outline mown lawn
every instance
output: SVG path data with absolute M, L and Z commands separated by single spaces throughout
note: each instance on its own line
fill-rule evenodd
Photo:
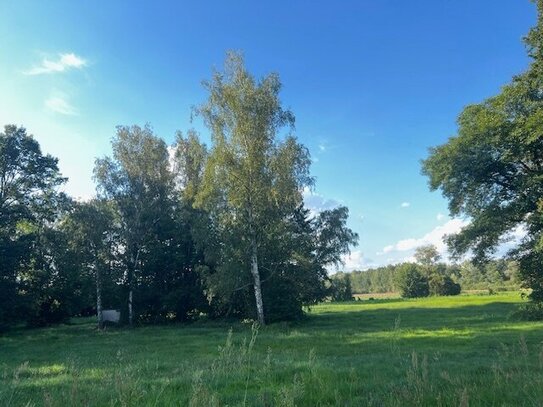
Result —
M 21 329 L 0 337 L 0 405 L 67 406 L 71 405 L 152 406 L 222 406 L 231 405 L 286 406 L 441 405 L 445 406 L 492 405 L 504 406 L 543 405 L 543 322 L 520 322 L 508 317 L 522 300 L 517 292 L 496 295 L 476 295 L 408 300 L 394 299 L 368 300 L 342 304 L 323 304 L 312 308 L 307 319 L 301 322 L 276 324 L 254 331 L 249 324 L 202 322 L 192 324 L 97 331 L 90 320 L 79 320 L 70 325 L 34 330 Z

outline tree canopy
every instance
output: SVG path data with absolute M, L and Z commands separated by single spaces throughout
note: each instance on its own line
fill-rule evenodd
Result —
M 537 0 L 538 18 L 537 24 L 524 39 L 532 62 L 527 71 L 513 78 L 511 83 L 503 87 L 501 93 L 477 104 L 467 106 L 458 118 L 458 134 L 442 145 L 431 149 L 429 157 L 423 162 L 423 173 L 429 177 L 430 189 L 439 189 L 448 200 L 451 216 L 467 216 L 472 221 L 459 233 L 449 237 L 448 242 L 453 254 L 460 256 L 472 250 L 476 260 L 483 261 L 489 258 L 500 244 L 509 238 L 512 232 L 525 232 L 520 246 L 512 253 L 518 258 L 522 275 L 526 286 L 533 289 L 532 299 L 543 300 L 543 203 L 543 1 Z
M 246 69 L 241 54 L 231 53 L 227 56 L 224 72 L 215 72 L 212 79 L 204 84 L 208 92 L 208 100 L 197 109 L 211 132 L 213 141 L 196 201 L 196 205 L 208 211 L 216 232 L 223 243 L 220 252 L 220 264 L 210 281 L 214 281 L 212 292 L 219 301 L 229 303 L 227 314 L 233 311 L 229 297 L 238 299 L 240 304 L 236 312 L 251 314 L 253 307 L 245 289 L 251 281 L 255 298 L 255 314 L 261 325 L 266 322 L 266 307 L 276 307 L 275 301 L 265 301 L 265 298 L 281 298 L 295 309 L 300 309 L 302 286 L 312 282 L 322 284 L 323 266 L 340 261 L 340 256 L 348 251 L 349 246 L 356 243 L 357 236 L 345 226 L 348 212 L 346 208 L 324 212 L 313 222 L 306 220 L 308 213 L 303 210 L 303 190 L 314 182 L 309 172 L 310 158 L 308 150 L 291 134 L 295 120 L 292 112 L 282 107 L 279 97 L 281 85 L 278 75 L 271 74 L 257 81 Z M 297 312 L 287 311 L 283 303 L 280 310 L 270 310 L 271 319 L 280 319 Z M 321 276 L 314 280 L 310 274 Z
M 307 149 L 294 136 L 294 113 L 282 107 L 279 97 L 281 85 L 278 75 L 271 74 L 257 81 L 246 69 L 240 54 L 228 54 L 224 72 L 216 72 L 210 81 L 204 83 L 209 97 L 197 110 L 210 131 L 212 143 L 208 149 L 195 131 L 178 132 L 171 147 L 148 126 L 118 126 L 112 141 L 112 155 L 96 159 L 94 173 L 98 196 L 88 201 L 76 202 L 57 190 L 66 180 L 59 174 L 56 158 L 41 153 L 38 143 L 21 128 L 8 125 L 0 136 L 0 310 L 0 329 L 19 322 L 40 325 L 62 321 L 74 315 L 97 315 L 99 328 L 103 326 L 103 309 L 119 309 L 123 320 L 128 324 L 191 320 L 203 315 L 212 318 L 252 318 L 262 323 L 298 318 L 303 315 L 302 306 L 324 300 L 329 294 L 327 267 L 339 264 L 359 237 L 347 227 L 348 209 L 340 206 L 313 216 L 304 206 L 303 191 L 314 184 L 309 169 L 311 160 Z
M 0 136 L 0 294 L 0 329 L 18 318 L 20 314 L 28 315 L 28 319 L 39 320 L 46 313 L 53 313 L 52 308 L 60 309 L 51 298 L 51 290 L 62 290 L 63 275 L 54 272 L 50 255 L 58 236 L 52 227 L 70 203 L 68 198 L 57 190 L 65 181 L 58 171 L 57 159 L 49 155 L 43 155 L 38 142 L 21 127 L 7 124 Z M 56 313 L 54 318 L 58 318 L 68 310 L 64 308 Z M 53 277 L 58 280 L 54 286 Z

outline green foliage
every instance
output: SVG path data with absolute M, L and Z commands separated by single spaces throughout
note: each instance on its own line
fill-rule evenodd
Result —
M 454 282 L 450 276 L 435 271 L 430 273 L 428 279 L 429 291 L 430 295 L 448 296 L 453 295 L 459 295 L 461 291 L 461 287 L 459 283 Z
M 358 236 L 345 226 L 349 211 L 343 207 L 321 213 L 314 219 L 309 219 L 309 212 L 303 208 L 302 190 L 314 183 L 309 171 L 310 159 L 308 150 L 290 133 L 294 124 L 294 114 L 282 108 L 279 96 L 281 85 L 278 75 L 271 74 L 257 81 L 246 69 L 241 55 L 232 53 L 227 56 L 224 72 L 216 72 L 211 81 L 205 83 L 209 99 L 197 110 L 211 132 L 213 144 L 207 157 L 203 178 L 199 177 L 195 205 L 207 212 L 213 225 L 214 239 L 220 242 L 215 270 L 208 275 L 207 282 L 215 314 L 259 319 L 260 323 L 296 318 L 302 314 L 302 305 L 319 301 L 325 297 L 326 266 L 337 263 L 356 241 Z M 194 156 L 204 157 L 197 147 Z M 280 138 L 282 129 L 287 129 L 288 134 Z M 275 302 L 274 298 L 282 298 L 281 303 Z
M 59 302 L 56 296 L 57 292 L 67 288 L 62 284 L 67 276 L 57 271 L 51 256 L 57 254 L 51 245 L 58 237 L 52 227 L 69 204 L 68 198 L 56 189 L 66 180 L 60 176 L 56 159 L 48 155 L 43 155 L 38 144 L 24 128 L 8 125 L 0 135 L 0 307 L 0 330 L 19 321 L 33 321 L 48 315 L 54 315 L 54 319 L 63 319 L 66 315 L 64 301 Z
M 330 296 L 332 301 L 335 302 L 352 301 L 354 297 L 353 296 L 351 280 L 350 274 L 338 273 L 341 275 L 337 275 L 331 279 L 330 290 Z
M 429 295 L 429 286 L 428 279 L 420 270 L 416 264 L 404 263 L 398 269 L 395 282 L 396 286 L 402 297 L 407 298 L 425 297 Z
M 312 182 L 309 172 L 309 152 L 291 135 L 280 141 L 277 133 L 285 127 L 292 128 L 294 121 L 293 113 L 283 109 L 279 99 L 281 84 L 277 74 L 270 74 L 258 82 L 246 69 L 241 54 L 230 53 L 227 58 L 224 72 L 216 72 L 211 81 L 204 83 L 209 95 L 207 102 L 197 110 L 212 133 L 213 144 L 205 168 L 202 185 L 197 198 L 197 204 L 208 211 L 216 228 L 219 238 L 224 244 L 220 252 L 221 260 L 216 272 L 222 276 L 209 281 L 221 283 L 211 287 L 214 296 L 229 296 L 242 285 L 253 286 L 255 303 L 245 303 L 243 314 L 251 317 L 256 316 L 262 325 L 265 321 L 262 280 L 271 278 L 273 271 L 266 271 L 286 267 L 289 253 L 279 254 L 289 233 L 288 219 L 302 203 L 301 190 Z
M 118 309 L 121 302 L 121 290 L 118 283 L 122 278 L 122 270 L 118 263 L 119 254 L 121 249 L 120 242 L 120 221 L 115 206 L 112 201 L 93 199 L 87 202 L 75 203 L 70 213 L 62 219 L 59 229 L 64 233 L 67 238 L 64 247 L 71 264 L 64 265 L 78 275 L 79 285 L 76 292 L 79 300 L 77 307 L 73 312 L 77 315 L 88 315 L 97 314 L 99 327 L 102 327 L 101 313 L 103 309 Z
M 181 194 L 176 194 L 175 183 L 175 173 L 171 171 L 167 145 L 154 134 L 149 126 L 143 128 L 133 127 L 118 127 L 117 134 L 113 141 L 113 157 L 96 160 L 95 176 L 101 196 L 113 203 L 118 220 L 118 229 L 114 232 L 118 237 L 118 244 L 124 249 L 114 252 L 116 264 L 122 271 L 117 280 L 123 287 L 128 299 L 128 309 L 124 314 L 131 321 L 130 293 L 134 295 L 133 305 L 135 309 L 132 318 L 145 322 L 163 321 L 169 319 L 186 320 L 206 309 L 200 272 L 204 262 L 204 254 L 195 241 L 193 233 L 201 230 L 201 217 L 182 198 Z M 179 136 L 176 157 L 176 162 L 183 165 L 185 176 L 183 182 L 195 182 L 197 171 L 194 162 L 187 160 L 189 148 L 194 146 L 194 138 L 186 141 Z M 126 304 L 125 300 L 119 300 L 116 306 Z
M 474 264 L 470 262 L 450 265 L 439 263 L 432 266 L 417 266 L 424 275 L 430 276 L 436 273 L 444 277 L 448 277 L 451 281 L 460 285 L 463 290 L 490 290 L 497 291 L 516 290 L 520 289 L 518 263 L 510 260 L 491 260 L 484 264 Z M 400 265 L 391 265 L 363 271 L 354 271 L 350 273 L 354 293 L 360 294 L 371 293 L 388 293 L 396 290 L 395 281 Z
M 425 246 L 421 246 L 416 249 L 414 255 L 416 262 L 420 264 L 428 267 L 434 265 L 439 261 L 441 257 L 437 249 L 434 245 L 427 245 Z
M 457 276 L 458 280 L 464 289 L 491 289 L 495 291 L 504 290 L 516 290 L 520 288 L 518 263 L 514 261 L 498 260 L 494 260 L 482 265 L 474 264 L 470 262 L 463 263 L 457 267 L 452 267 L 450 275 Z
M 535 301 L 523 304 L 511 313 L 512 319 L 528 321 L 543 321 L 543 304 L 539 301 Z
M 354 293 L 362 294 L 369 293 L 380 293 L 393 292 L 395 289 L 395 277 L 397 265 L 391 265 L 362 271 L 353 271 L 350 273 L 353 290 Z
M 195 199 L 200 190 L 202 185 L 205 168 L 209 154 L 208 150 L 206 145 L 200 142 L 198 134 L 194 130 L 190 130 L 185 138 L 181 132 L 177 133 L 175 149 L 174 164 L 173 172 L 179 187 L 184 198 L 192 203 Z
M 543 301 L 543 270 L 541 266 L 543 233 L 543 136 L 540 130 L 543 125 L 543 97 L 541 91 L 543 80 L 543 1 L 537 0 L 538 21 L 525 40 L 532 63 L 527 71 L 514 77 L 511 83 L 503 87 L 501 93 L 478 104 L 467 106 L 458 118 L 458 134 L 443 145 L 431 149 L 429 157 L 423 162 L 423 172 L 428 176 L 431 190 L 440 189 L 449 202 L 449 208 L 452 216 L 462 215 L 471 218 L 471 222 L 459 234 L 449 237 L 449 245 L 454 254 L 461 255 L 471 250 L 478 261 L 486 260 L 511 232 L 521 228 L 527 231 L 518 249 L 512 253 L 518 258 L 524 285 L 532 289 L 531 298 L 536 301 Z
M 229 53 L 223 73 L 217 72 L 205 86 L 209 94 L 208 100 L 197 110 L 210 130 L 213 144 L 209 150 L 192 129 L 184 135 L 179 132 L 171 149 L 148 126 L 118 126 L 112 141 L 112 156 L 96 159 L 94 171 L 98 197 L 86 202 L 74 202 L 56 190 L 66 180 L 58 174 L 57 159 L 41 154 L 38 143 L 21 128 L 7 125 L 0 139 L 0 329 L 24 321 L 36 326 L 65 321 L 71 316 L 97 314 L 100 328 L 102 308 L 120 309 L 123 320 L 131 324 L 194 320 L 202 314 L 213 317 L 257 318 L 261 323 L 300 318 L 303 314 L 303 305 L 315 304 L 327 297 L 327 266 L 338 265 L 359 237 L 347 226 L 348 208 L 340 207 L 312 216 L 303 205 L 302 191 L 314 183 L 309 171 L 309 151 L 293 137 L 294 114 L 282 107 L 279 97 L 281 84 L 276 73 L 257 81 L 246 69 L 240 55 Z

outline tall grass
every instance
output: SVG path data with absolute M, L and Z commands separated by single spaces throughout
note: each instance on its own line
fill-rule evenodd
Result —
M 123 363 L 123 354 L 119 351 L 117 367 L 106 384 L 115 389 L 113 396 L 106 404 L 112 406 L 137 406 L 188 405 L 192 407 L 244 406 L 266 406 L 289 407 L 302 405 L 371 406 L 426 406 L 513 405 L 539 406 L 543 401 L 543 346 L 530 347 L 522 336 L 512 347 L 501 343 L 496 351 L 490 381 L 484 380 L 477 381 L 458 373 L 453 374 L 440 368 L 440 354 L 421 354 L 414 352 L 392 356 L 390 362 L 399 364 L 404 372 L 401 380 L 385 385 L 381 388 L 364 386 L 360 375 L 355 368 L 350 370 L 349 375 L 335 380 L 321 370 L 322 366 L 314 348 L 308 351 L 306 362 L 299 365 L 294 373 L 287 378 L 274 372 L 274 360 L 270 349 L 263 357 L 254 351 L 258 335 L 258 326 L 254 325 L 251 331 L 251 336 L 236 343 L 230 330 L 224 345 L 220 347 L 213 361 L 207 367 L 193 367 L 190 390 L 185 404 L 182 394 L 176 394 L 174 384 L 169 381 L 148 388 L 142 385 L 141 368 L 130 363 Z M 80 381 L 84 371 L 76 365 L 52 368 L 50 373 L 69 376 L 70 386 L 60 393 L 54 394 L 45 390 L 41 399 L 26 400 L 18 395 L 21 378 L 47 373 L 24 363 L 12 371 L 9 378 L 4 374 L 3 380 L 5 384 L 0 393 L 0 405 L 7 407 L 16 406 L 37 406 L 96 405 L 86 392 L 81 392 Z M 102 390 L 97 387 L 93 390 L 98 393 Z
M 74 343 L 95 342 L 100 345 L 126 343 L 105 356 L 93 357 L 80 347 L 77 355 L 50 344 L 62 339 L 58 329 L 39 331 L 24 337 L 15 337 L 30 361 L 10 366 L 0 337 L 0 406 L 226 406 L 538 406 L 543 404 L 543 338 L 536 323 L 514 324 L 495 314 L 503 305 L 483 311 L 478 309 L 457 307 L 437 309 L 443 324 L 448 326 L 448 337 L 441 337 L 442 328 L 428 317 L 435 314 L 435 309 L 401 308 L 395 303 L 375 305 L 374 312 L 362 308 L 351 315 L 343 311 L 299 326 L 280 325 L 261 328 L 254 324 L 250 329 L 217 327 L 203 331 L 178 328 L 128 332 L 120 331 L 89 338 L 75 333 Z M 463 319 L 480 337 L 455 328 L 454 323 Z M 43 342 L 34 339 L 38 332 L 45 332 Z M 208 335 L 220 335 L 221 340 L 210 339 Z M 392 307 L 387 315 L 380 307 Z M 43 354 L 40 349 L 47 349 L 52 355 Z M 420 302 L 408 301 L 409 307 Z M 360 320 L 366 311 L 369 318 Z

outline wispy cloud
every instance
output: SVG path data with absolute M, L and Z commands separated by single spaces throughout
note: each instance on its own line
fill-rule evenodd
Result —
M 57 113 L 65 115 L 77 115 L 78 113 L 76 109 L 66 101 L 63 97 L 57 96 L 52 96 L 45 101 L 45 106 L 50 110 Z
M 310 216 L 317 216 L 321 211 L 333 209 L 341 205 L 341 202 L 337 201 L 337 200 L 324 197 L 324 196 L 313 191 L 310 188 L 306 187 L 303 192 L 303 197 L 305 204 L 306 208 L 310 210 Z
M 386 260 L 379 259 L 375 265 L 397 264 L 404 262 L 415 262 L 414 254 L 416 249 L 421 246 L 430 245 L 434 245 L 442 257 L 444 261 L 448 262 L 452 261 L 451 257 L 444 239 L 445 237 L 459 233 L 465 227 L 469 225 L 469 220 L 454 218 L 436 227 L 422 237 L 416 238 L 411 238 L 400 240 L 393 244 L 385 246 L 382 250 L 375 254 L 379 257 L 387 256 Z M 497 247 L 492 257 L 499 258 L 505 256 L 512 249 L 516 248 L 525 239 L 527 231 L 524 224 L 522 224 L 500 238 L 501 242 Z M 461 258 L 468 259 L 471 255 L 468 251 L 468 254 Z
M 402 202 L 400 206 L 402 208 L 406 208 L 410 207 L 411 203 L 410 205 L 410 202 Z
M 444 254 L 446 251 L 446 245 L 443 239 L 445 236 L 455 234 L 461 231 L 463 227 L 467 226 L 468 222 L 461 219 L 452 219 L 444 224 L 435 228 L 420 238 L 410 238 L 401 240 L 394 244 L 390 245 L 384 247 L 381 252 L 377 253 L 379 255 L 395 252 L 406 252 L 411 251 L 423 245 L 434 245 L 440 253 Z
M 445 219 L 446 216 L 444 214 L 440 213 L 438 213 L 436 217 L 437 220 L 440 221 L 444 219 Z
M 365 257 L 361 250 L 354 250 L 349 254 L 342 256 L 343 266 L 338 267 L 344 271 L 365 270 L 373 266 L 374 264 L 373 260 Z
M 70 69 L 81 69 L 87 65 L 87 61 L 81 57 L 73 53 L 68 53 L 66 54 L 59 54 L 57 60 L 52 60 L 47 58 L 43 58 L 40 65 L 32 67 L 30 70 L 24 72 L 25 75 L 37 75 L 55 73 L 62 72 L 66 71 Z

